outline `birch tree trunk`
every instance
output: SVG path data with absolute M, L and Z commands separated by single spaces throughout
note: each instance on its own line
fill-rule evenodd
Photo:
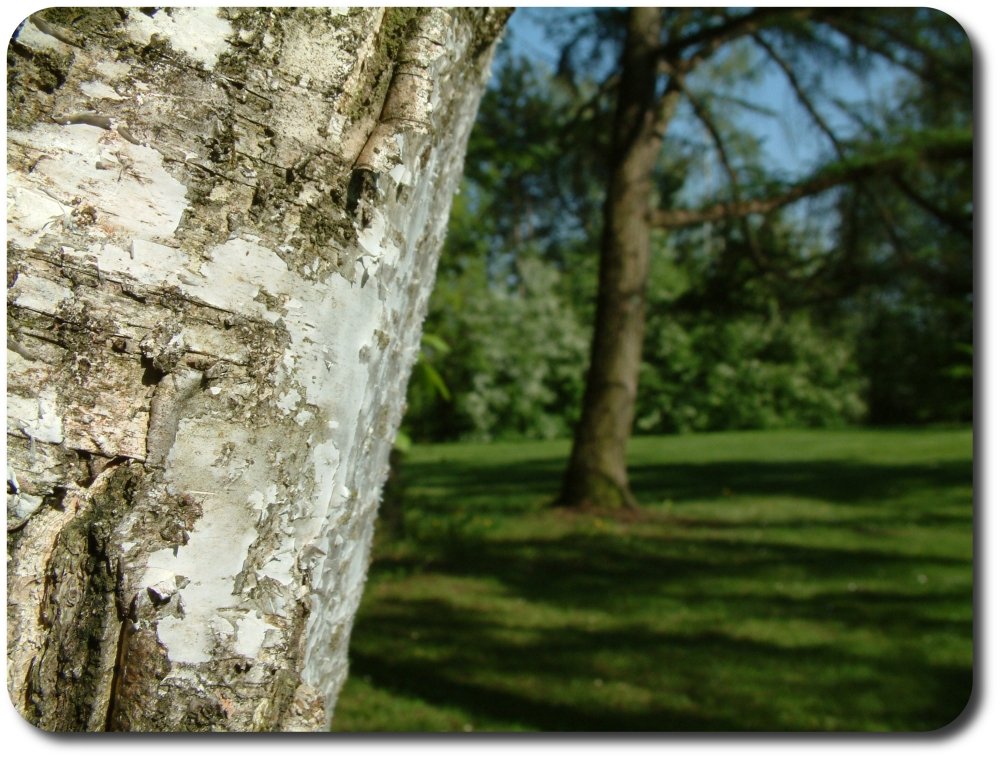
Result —
M 494 10 L 347 9 L 48 10 L 23 22 L 8 49 L 8 688 L 24 718 L 47 730 L 325 730 L 347 671 L 347 642 L 364 580 L 374 519 L 448 215 L 493 47 L 508 13 Z

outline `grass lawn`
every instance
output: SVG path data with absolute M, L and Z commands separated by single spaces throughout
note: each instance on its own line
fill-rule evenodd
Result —
M 335 731 L 925 731 L 945 726 L 962 711 L 970 695 L 972 676 L 972 434 L 965 430 L 757 432 L 638 438 L 631 444 L 631 478 L 642 510 L 620 516 L 550 509 L 568 449 L 567 442 L 417 446 L 403 469 L 403 507 L 387 507 L 351 645 L 351 675 L 337 704 Z

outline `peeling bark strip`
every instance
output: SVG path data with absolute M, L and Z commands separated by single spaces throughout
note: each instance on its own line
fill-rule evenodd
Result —
M 369 541 L 452 196 L 494 43 L 507 12 L 463 9 L 95 9 L 45 9 L 19 26 L 8 55 L 8 689 L 22 715 L 46 730 L 325 730 L 347 671 L 347 645 L 368 562 Z
M 363 230 L 371 224 L 374 209 L 379 203 L 379 177 L 404 165 L 400 153 L 403 148 L 402 134 L 423 135 L 431 128 L 430 115 L 434 86 L 433 63 L 442 53 L 441 46 L 442 30 L 435 27 L 442 22 L 440 17 L 423 9 L 414 9 L 415 16 L 410 19 L 405 30 L 405 40 L 400 46 L 377 122 L 353 164 L 348 194 L 348 212 Z M 393 178 L 398 183 L 406 177 L 401 174 Z M 384 18 L 383 28 L 389 23 Z

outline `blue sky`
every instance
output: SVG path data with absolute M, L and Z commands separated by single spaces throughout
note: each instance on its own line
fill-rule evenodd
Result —
M 772 118 L 746 111 L 738 121 L 762 139 L 769 164 L 782 172 L 793 176 L 802 173 L 815 165 L 829 145 L 796 101 L 794 93 L 777 70 L 769 70 L 764 73 L 758 82 L 741 90 L 738 95 L 773 112 Z M 515 52 L 545 63 L 554 69 L 559 59 L 559 48 L 549 37 L 547 30 L 558 28 L 565 14 L 577 13 L 584 9 L 567 7 L 551 8 L 518 8 L 509 21 L 506 42 Z M 877 103 L 892 86 L 893 79 L 885 66 L 877 66 L 860 79 L 843 70 L 831 70 L 824 84 L 834 96 L 851 101 L 871 99 Z M 668 130 L 668 137 L 696 137 L 701 140 L 700 127 L 682 117 Z M 836 125 L 840 117 L 833 110 L 826 109 L 823 115 Z

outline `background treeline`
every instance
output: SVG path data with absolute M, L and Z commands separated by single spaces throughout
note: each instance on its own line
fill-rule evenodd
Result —
M 732 218 L 654 233 L 643 357 L 635 419 L 637 433 L 966 422 L 972 415 L 972 349 L 971 160 L 931 163 L 927 158 L 971 139 L 971 62 L 964 46 L 954 61 L 954 82 L 945 87 L 924 72 L 883 73 L 869 100 L 847 102 L 834 86 L 828 101 L 839 109 L 837 153 L 867 156 L 873 170 L 849 166 L 864 181 L 845 184 L 753 218 Z M 592 328 L 614 79 L 615 19 L 585 12 L 560 23 L 563 56 L 556 68 L 531 59 L 504 44 L 469 147 L 463 192 L 455 198 L 446 246 L 425 327 L 424 350 L 410 387 L 404 431 L 414 440 L 553 438 L 571 436 L 581 406 Z M 780 191 L 788 173 L 767 150 L 758 125 L 774 108 L 747 95 L 762 79 L 760 59 L 740 48 L 702 74 L 704 88 L 712 93 L 712 123 L 689 108 L 672 127 L 656 173 L 657 205 L 666 208 L 709 203 L 735 175 L 757 195 Z M 807 56 L 786 50 L 801 85 L 831 75 L 814 47 Z M 948 60 L 947 32 L 925 38 L 939 60 Z M 713 151 L 725 138 L 728 178 L 713 165 Z M 812 162 L 836 171 L 837 155 L 828 150 Z M 858 58 L 856 76 L 877 70 L 870 59 Z

